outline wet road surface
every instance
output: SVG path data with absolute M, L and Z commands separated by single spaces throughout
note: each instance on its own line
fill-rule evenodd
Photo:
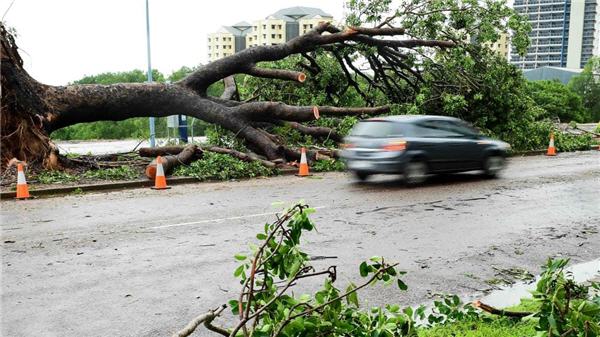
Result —
M 428 302 L 435 293 L 454 293 L 474 297 L 494 287 L 498 280 L 507 278 L 502 270 L 518 267 L 537 274 L 540 266 L 549 256 L 570 256 L 574 263 L 600 258 L 600 152 L 589 151 L 548 158 L 544 156 L 513 158 L 501 179 L 487 180 L 472 173 L 435 177 L 419 188 L 407 188 L 394 176 L 377 177 L 367 183 L 356 183 L 345 173 L 318 174 L 310 179 L 290 176 L 235 182 L 181 185 L 167 191 L 142 189 L 31 200 L 25 202 L 3 201 L 2 206 L 2 336 L 165 336 L 182 327 L 198 314 L 236 297 L 239 286 L 233 278 L 234 253 L 245 252 L 264 222 L 272 220 L 281 206 L 272 206 L 276 202 L 290 203 L 302 199 L 319 210 L 313 217 L 319 231 L 305 235 L 303 247 L 315 259 L 314 266 L 323 268 L 335 264 L 338 268 L 338 285 L 343 289 L 349 280 L 359 281 L 358 264 L 375 254 L 400 263 L 400 268 L 409 272 L 404 279 L 410 289 L 406 292 L 384 287 L 370 289 L 358 296 L 372 305 L 394 302 L 405 305 Z M 302 284 L 297 293 L 317 287 L 321 281 Z

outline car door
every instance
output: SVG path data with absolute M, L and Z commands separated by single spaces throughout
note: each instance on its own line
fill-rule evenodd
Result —
M 481 160 L 480 156 L 481 152 L 480 146 L 477 135 L 473 130 L 469 128 L 460 121 L 446 120 L 442 120 L 437 123 L 440 129 L 449 132 L 448 140 L 450 161 L 448 166 L 454 170 L 468 170 L 478 168 L 480 165 Z
M 415 136 L 420 138 L 421 142 L 420 146 L 427 156 L 429 164 L 429 169 L 436 172 L 453 170 L 455 158 L 451 155 L 453 146 L 453 141 L 452 136 L 456 136 L 455 133 L 444 130 L 438 120 L 433 120 L 429 119 L 415 124 L 414 127 Z

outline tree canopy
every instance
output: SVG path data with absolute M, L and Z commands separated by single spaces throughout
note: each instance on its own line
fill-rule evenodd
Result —
M 589 117 L 591 121 L 600 121 L 600 56 L 594 56 L 588 61 L 581 74 L 573 77 L 569 83 L 569 88 L 582 97 L 582 103 L 584 107 L 588 111 Z

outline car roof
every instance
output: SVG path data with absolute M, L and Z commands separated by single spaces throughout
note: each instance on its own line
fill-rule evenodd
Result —
M 370 118 L 364 121 L 382 121 L 401 122 L 405 122 L 410 123 L 431 120 L 440 120 L 457 121 L 461 121 L 460 119 L 453 117 L 433 115 L 395 115 L 393 116 L 387 116 Z

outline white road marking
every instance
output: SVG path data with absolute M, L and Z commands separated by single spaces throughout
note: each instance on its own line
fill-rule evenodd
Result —
M 248 214 L 248 215 L 229 217 L 225 218 L 209 219 L 190 222 L 181 223 L 164 225 L 159 226 L 149 227 L 151 229 L 159 229 L 166 228 L 183 226 L 187 226 L 206 223 L 219 222 L 230 220 L 233 220 L 249 218 L 264 216 L 273 215 L 277 214 L 282 212 L 267 212 L 269 213 Z M 320 206 L 311 208 L 315 209 L 321 209 L 329 207 L 327 206 Z

